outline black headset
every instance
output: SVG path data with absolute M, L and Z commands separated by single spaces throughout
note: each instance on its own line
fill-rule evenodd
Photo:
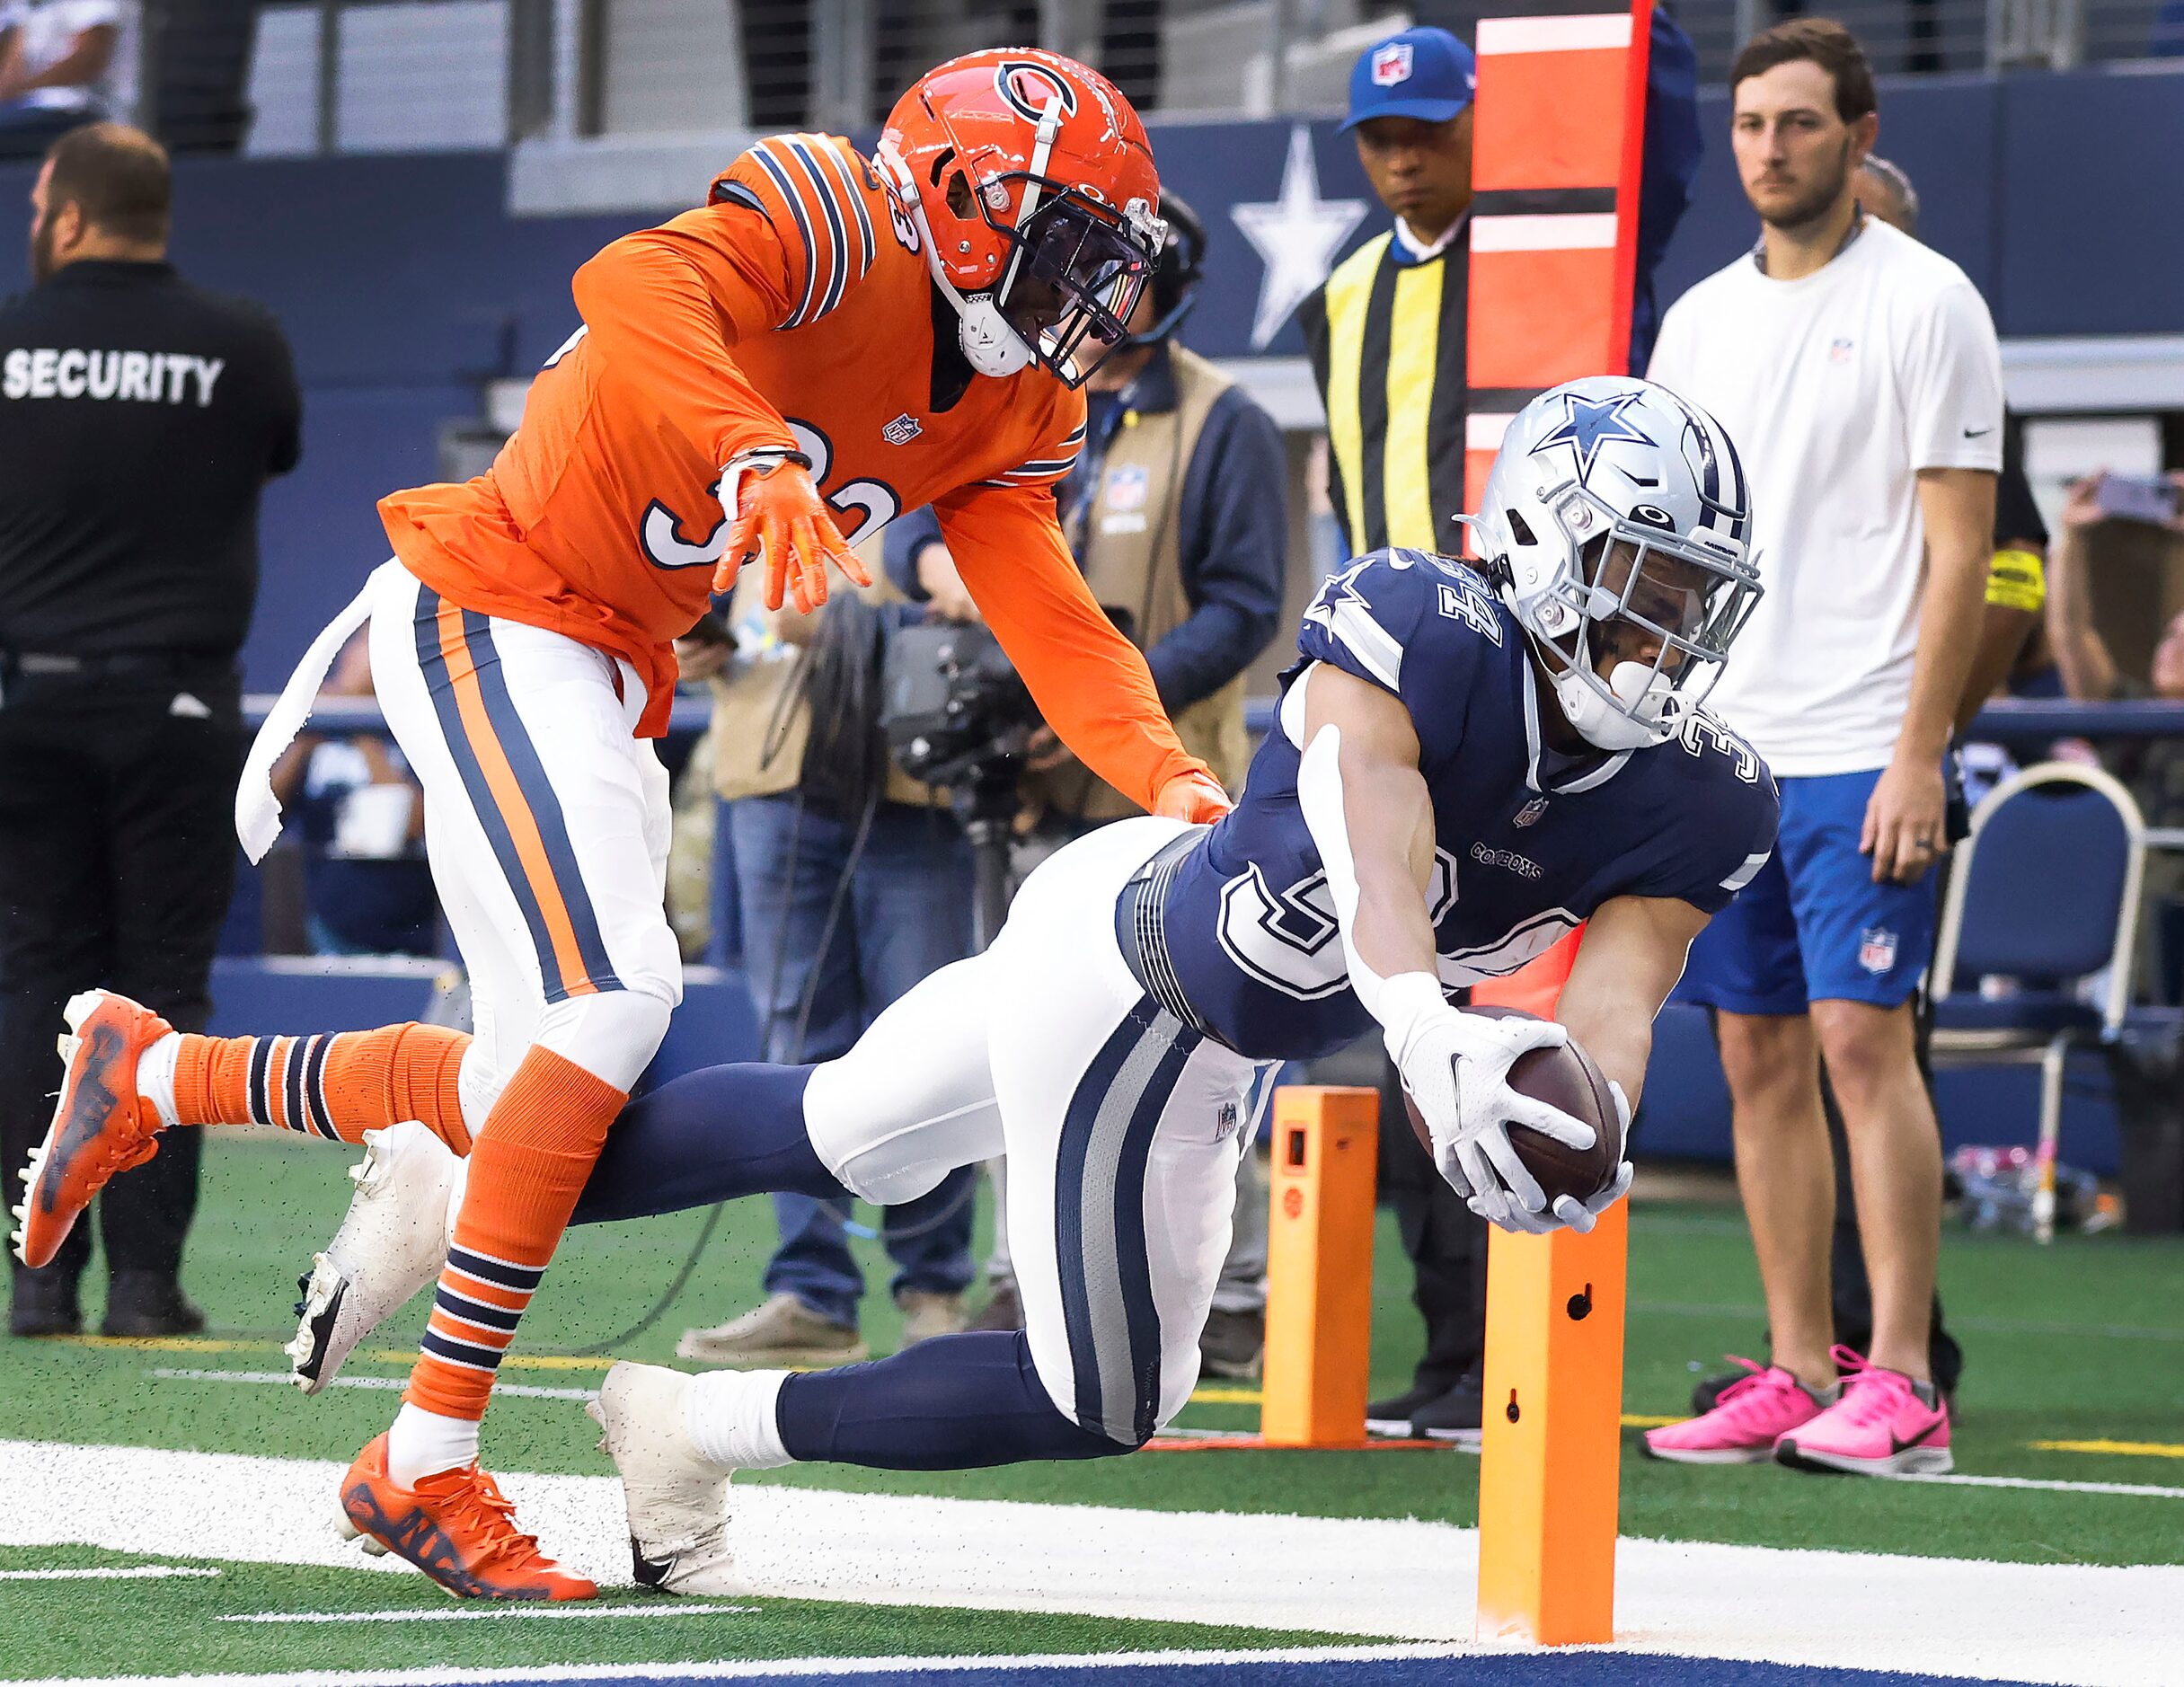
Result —
M 1151 346 L 1172 338 L 1195 305 L 1202 281 L 1207 239 L 1203 223 L 1181 195 L 1163 187 L 1160 194 L 1159 213 L 1168 225 L 1168 236 L 1162 248 L 1150 285 L 1157 320 L 1149 329 L 1121 342 L 1127 346 Z

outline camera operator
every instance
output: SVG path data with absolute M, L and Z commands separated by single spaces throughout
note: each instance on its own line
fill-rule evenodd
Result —
M 1156 274 L 1129 323 L 1134 336 L 1102 362 L 1086 384 L 1089 410 L 1084 453 L 1058 491 L 1064 530 L 1098 600 L 1144 651 L 1161 699 L 1186 747 L 1207 761 L 1232 794 L 1241 787 L 1250 752 L 1243 711 L 1243 671 L 1274 635 L 1280 617 L 1287 532 L 1286 463 L 1273 420 L 1241 389 L 1176 339 L 1200 286 L 1207 236 L 1198 217 L 1175 193 L 1163 192 L 1160 209 L 1171 230 Z M 1021 792 L 1029 832 L 1021 852 L 1035 859 L 1101 824 L 1144 811 L 1090 772 L 1043 727 L 1031 736 Z M 1250 1155 L 1244 1156 L 1238 1233 L 1202 1344 L 1208 1372 L 1255 1375 L 1263 1342 L 1264 1196 Z M 967 603 L 932 513 L 923 510 L 894 523 L 885 537 L 889 572 L 906 593 L 946 613 Z M 1021 1323 L 1002 1225 L 988 1272 L 994 1295 L 977 1327 L 1013 1328 Z
M 927 975 L 970 951 L 970 852 L 942 793 L 910 779 L 887 761 L 877 730 L 881 641 L 926 609 L 842 594 L 815 614 L 758 613 L 756 588 L 739 587 L 729 610 L 742 649 L 710 621 L 676 647 L 686 677 L 709 676 L 714 687 L 714 776 L 727 821 L 716 841 L 716 857 L 732 848 L 743 927 L 746 974 L 760 1023 L 762 1059 L 790 1064 L 822 1061 L 845 1052 L 879 1012 Z M 848 1245 L 847 1201 L 776 1195 L 781 1242 L 763 1278 L 766 1297 L 758 1307 L 718 1327 L 686 1330 L 676 1348 L 680 1356 L 728 1366 L 828 1365 L 867 1356 L 858 1313 L 864 1281 Z M 880 1237 L 897 1267 L 891 1293 L 906 1318 L 902 1345 L 963 1327 L 962 1294 L 969 1282 L 975 1169 L 962 1168 L 918 1201 L 884 1210 Z

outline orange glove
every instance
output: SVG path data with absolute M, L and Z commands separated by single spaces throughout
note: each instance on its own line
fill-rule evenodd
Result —
M 831 512 L 818 494 L 801 454 L 783 455 L 768 453 L 738 460 L 724 470 L 723 485 L 737 503 L 726 547 L 714 576 L 714 593 L 729 592 L 744 562 L 762 553 L 766 564 L 765 606 L 771 611 L 781 608 L 786 596 L 806 614 L 828 601 L 827 562 L 861 587 L 871 584 L 868 571 L 841 538 Z
M 1154 813 L 1161 817 L 1178 819 L 1193 824 L 1211 824 L 1231 811 L 1233 805 L 1217 782 L 1208 773 L 1196 771 L 1171 777 L 1157 792 Z

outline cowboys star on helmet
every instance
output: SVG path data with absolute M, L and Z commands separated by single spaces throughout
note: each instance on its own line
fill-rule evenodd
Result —
M 1592 375 L 1543 393 L 1509 421 L 1475 517 L 1470 519 L 1484 571 L 1523 628 L 1571 727 L 1595 746 L 1613 751 L 1632 750 L 1672 738 L 1717 680 L 1723 658 L 1762 591 L 1750 552 L 1749 487 L 1733 443 L 1715 419 L 1665 387 L 1633 377 Z

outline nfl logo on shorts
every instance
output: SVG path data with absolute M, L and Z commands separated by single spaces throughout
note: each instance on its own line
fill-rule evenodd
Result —
M 1375 49 L 1371 59 L 1371 77 L 1375 85 L 1384 87 L 1396 85 L 1409 79 L 1413 70 L 1413 46 L 1407 41 L 1391 41 Z
M 1858 958 L 1860 966 L 1877 977 L 1887 973 L 1894 967 L 1897 951 L 1897 935 L 1887 928 L 1865 928 L 1861 931 Z

